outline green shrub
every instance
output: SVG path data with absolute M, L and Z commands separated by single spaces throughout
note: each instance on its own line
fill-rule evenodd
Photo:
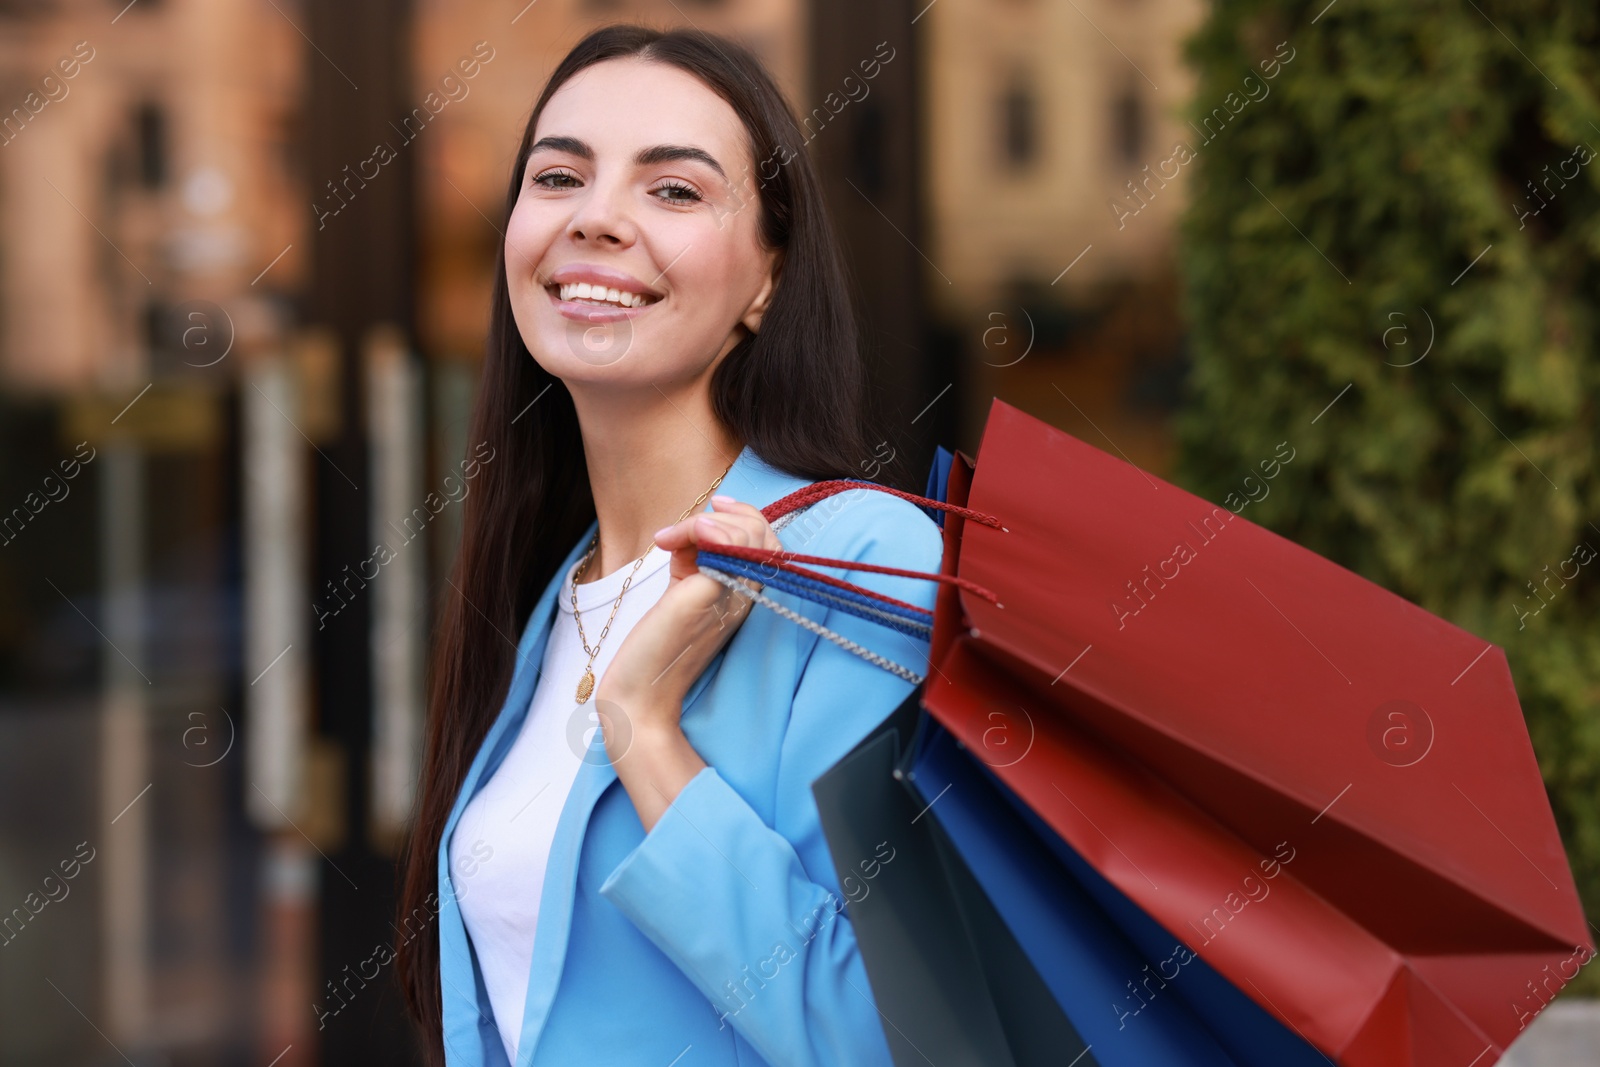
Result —
M 1187 47 L 1199 80 L 1188 116 L 1197 124 L 1181 255 L 1193 361 L 1178 422 L 1180 482 L 1218 502 L 1284 439 L 1297 454 L 1248 516 L 1505 649 L 1558 824 L 1589 915 L 1600 918 L 1600 559 L 1580 563 L 1580 542 L 1600 551 L 1600 480 L 1596 476 L 1600 351 L 1595 308 L 1600 278 L 1600 9 L 1590 0 L 1431 2 L 1220 0 Z M 1260 99 L 1235 108 L 1224 102 L 1285 41 L 1290 55 Z M 1586 969 L 1570 989 L 1600 993 L 1600 967 Z M 1228 123 L 1200 127 L 1221 106 Z

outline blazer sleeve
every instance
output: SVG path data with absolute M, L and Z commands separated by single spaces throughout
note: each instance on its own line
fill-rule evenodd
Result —
M 862 873 L 847 871 L 842 895 L 810 785 L 893 711 L 911 691 L 912 683 L 817 636 L 799 672 L 779 763 L 773 827 L 709 765 L 688 782 L 657 823 L 599 887 L 599 894 L 614 904 L 679 967 L 716 1006 L 724 1026 L 730 1024 L 774 1067 L 891 1066 L 883 1019 L 872 994 L 846 904 L 863 883 Z M 914 503 L 866 490 L 880 503 L 853 505 L 864 513 L 844 550 L 807 546 L 807 553 L 937 573 L 943 548 L 939 528 Z M 928 643 L 830 608 L 821 614 L 822 625 L 920 674 L 927 669 Z M 905 577 L 832 570 L 876 591 L 932 609 L 936 582 Z M 873 870 L 874 857 L 861 857 L 864 870 Z

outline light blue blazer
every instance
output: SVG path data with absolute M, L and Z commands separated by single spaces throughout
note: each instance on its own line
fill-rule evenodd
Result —
M 865 972 L 846 901 L 863 897 L 890 852 L 834 868 L 810 786 L 904 700 L 910 683 L 758 605 L 686 693 L 681 728 L 707 765 L 686 785 L 648 835 L 607 757 L 598 727 L 559 817 L 544 883 L 516 1065 L 639 1065 L 643 1067 L 890 1065 L 884 1026 Z M 450 838 L 467 803 L 503 759 L 527 714 L 553 617 L 559 583 L 595 531 L 592 523 L 542 593 L 521 637 L 509 694 L 467 773 L 438 850 L 438 903 L 444 1040 L 450 1067 L 507 1067 L 505 1053 L 456 898 L 448 861 Z M 859 488 L 817 503 L 778 533 L 789 551 L 936 572 L 943 552 L 940 529 L 919 506 L 886 493 Z M 769 588 L 771 598 L 920 674 L 927 670 L 928 643 Z M 761 508 L 809 482 L 774 469 L 746 447 L 733 463 L 720 491 Z M 932 609 L 936 582 L 818 567 L 899 599 Z

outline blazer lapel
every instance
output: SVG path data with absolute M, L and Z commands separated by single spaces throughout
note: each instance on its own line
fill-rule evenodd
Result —
M 577 863 L 591 814 L 600 797 L 618 778 L 607 756 L 601 732 L 596 730 L 560 815 L 545 874 L 527 996 L 517 1056 L 518 1067 L 530 1065 L 557 989 L 565 959 L 576 883 Z M 746 445 L 735 460 L 719 491 L 761 508 L 809 482 L 768 466 Z M 683 705 L 685 717 L 722 664 L 727 646 L 723 646 L 686 693 Z
M 440 959 L 444 1039 L 453 1059 L 462 1050 L 471 1049 L 475 1055 L 467 1063 L 493 1062 L 504 1055 L 481 978 L 473 962 L 468 937 L 453 889 L 449 866 L 450 839 L 470 799 L 498 766 L 527 713 L 548 637 L 556 594 L 568 569 L 576 562 L 598 525 L 593 520 L 550 581 L 531 613 L 516 654 L 513 676 L 506 700 L 470 766 L 441 837 L 437 858 L 440 937 Z

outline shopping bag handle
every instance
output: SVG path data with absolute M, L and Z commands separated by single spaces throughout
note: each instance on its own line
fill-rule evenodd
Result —
M 1004 531 L 1008 529 L 995 516 L 978 510 L 907 492 L 867 480 L 837 479 L 816 482 L 793 492 L 766 506 L 761 510 L 770 523 L 790 513 L 846 490 L 864 488 L 885 492 L 894 495 L 923 507 L 944 510 Z
M 772 600 L 737 579 L 747 578 L 825 606 L 832 607 L 924 640 L 931 640 L 933 612 L 872 590 L 798 565 L 804 563 L 945 582 L 963 588 L 1003 607 L 993 591 L 962 577 L 748 546 L 717 545 L 701 547 L 696 557 L 700 571 L 729 588 L 891 672 L 920 685 L 922 677 Z M 1000 530 L 1007 529 L 995 516 L 969 508 L 914 494 L 864 480 L 840 479 L 815 482 L 766 506 L 761 512 L 776 529 L 806 507 L 843 491 L 864 488 L 886 492 L 926 508 L 940 509 Z

